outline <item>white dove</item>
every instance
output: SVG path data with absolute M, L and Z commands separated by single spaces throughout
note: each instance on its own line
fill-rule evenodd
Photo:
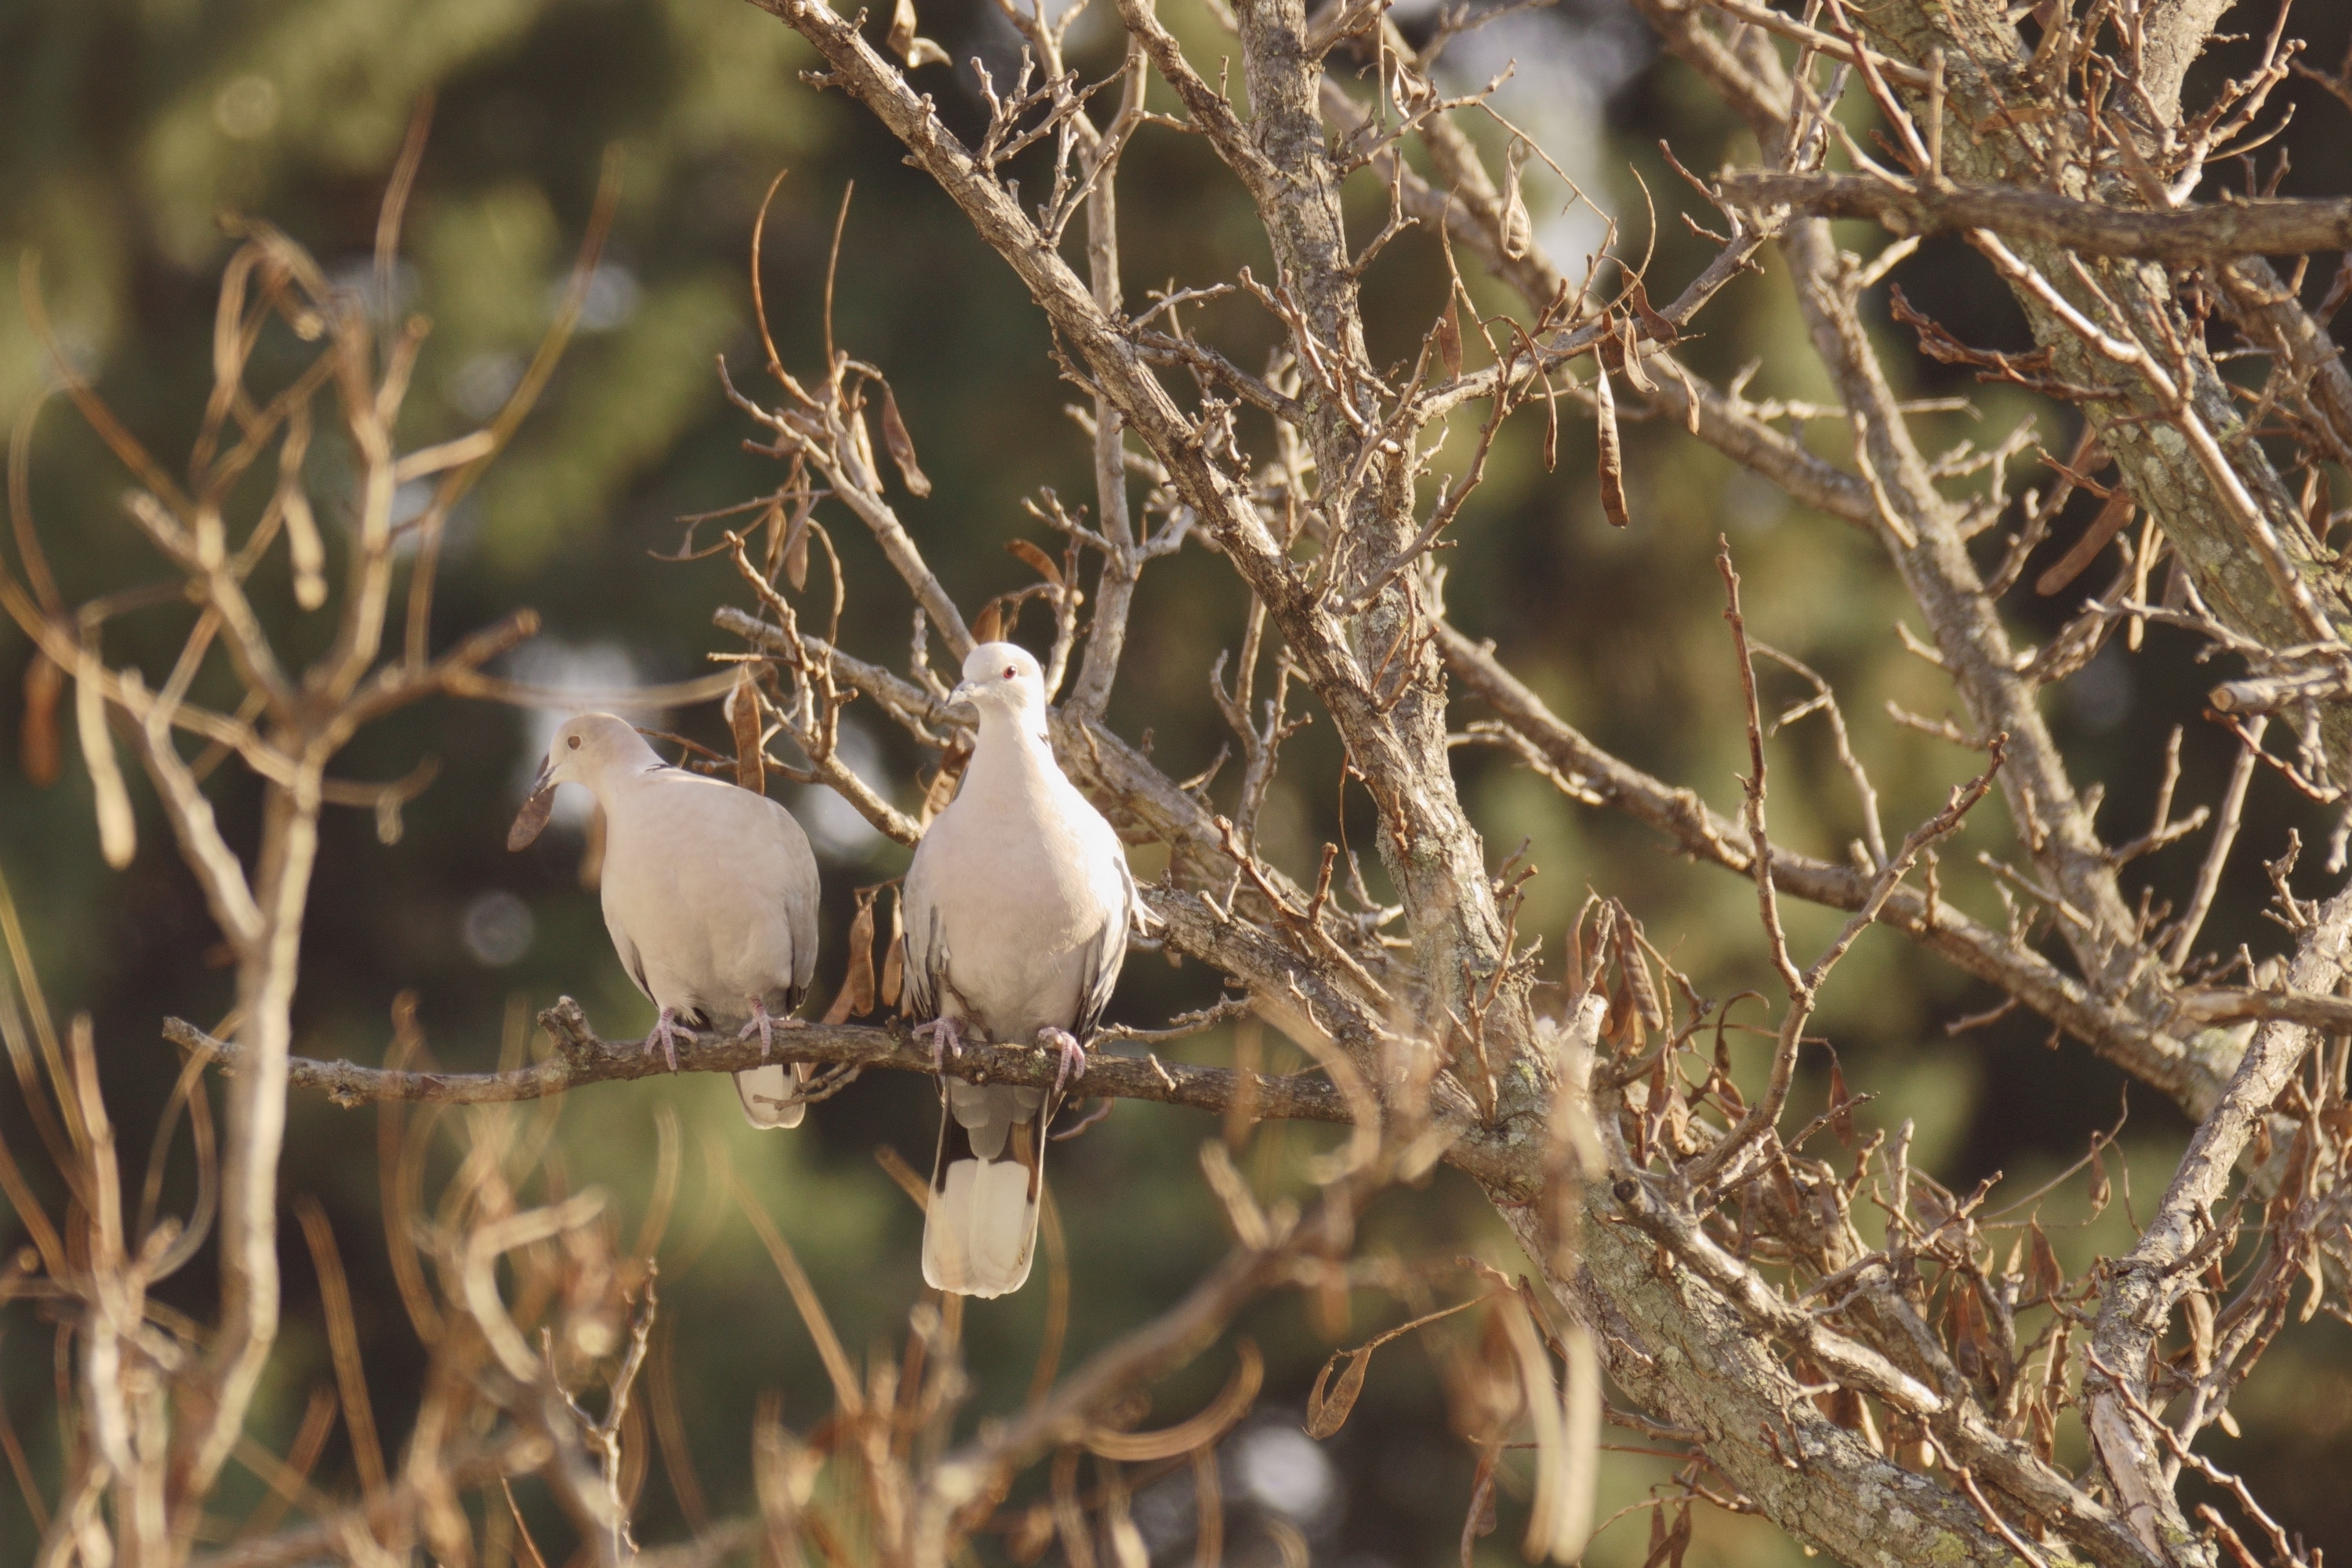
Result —
M 803 998 L 813 976 L 817 946 L 818 868 L 804 831 L 785 808 L 763 795 L 665 763 L 631 725 L 609 713 L 573 717 L 558 731 L 536 782 L 509 836 L 509 849 L 522 849 L 545 827 L 556 786 L 569 782 L 588 787 L 605 816 L 601 900 L 611 941 L 632 980 L 661 1010 L 646 1048 L 659 1048 L 676 1072 L 677 1039 L 684 1029 L 740 1026 L 739 1039 L 759 1036 L 763 1054 L 772 1047 L 774 1028 L 800 1025 L 789 1016 Z M 798 1126 L 806 1109 L 793 1091 L 805 1071 L 772 1064 L 734 1074 L 746 1117 L 757 1128 Z
M 1084 1070 L 1084 1047 L 1111 996 L 1137 908 L 1135 886 L 1117 832 L 1067 780 L 1054 758 L 1046 734 L 1046 693 L 1036 659 L 1017 646 L 995 641 L 972 649 L 950 700 L 978 709 L 979 734 L 958 795 L 926 831 L 905 879 L 907 1012 L 921 1019 L 940 1058 L 959 1054 L 967 1026 L 1000 1044 L 1033 1042 L 1063 1054 L 1054 1089 L 968 1083 L 942 1075 L 944 1110 L 926 1219 L 922 1265 L 930 1286 L 960 1294 L 992 1298 L 1019 1289 L 1030 1272 L 1041 1189 L 1043 1142 L 1070 1070 Z

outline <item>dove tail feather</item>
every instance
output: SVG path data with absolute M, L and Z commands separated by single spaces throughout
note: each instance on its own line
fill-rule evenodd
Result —
M 995 1159 L 982 1158 L 973 1148 L 970 1133 L 950 1110 L 943 1110 L 941 1134 L 927 1208 L 923 1251 L 924 1279 L 933 1288 L 961 1295 L 992 1298 L 1019 1289 L 1031 1273 L 1043 1176 L 1038 1118 L 1013 1122 Z
M 795 1098 L 805 1075 L 781 1063 L 735 1072 L 734 1079 L 747 1120 L 756 1129 L 789 1129 L 800 1126 L 807 1108 Z

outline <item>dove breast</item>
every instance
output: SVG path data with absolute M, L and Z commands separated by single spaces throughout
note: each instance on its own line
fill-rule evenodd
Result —
M 634 980 L 659 1005 L 698 1017 L 707 1026 L 739 1025 L 750 1017 L 754 996 L 778 1016 L 797 1005 L 813 979 L 817 942 L 818 871 L 806 835 L 787 810 L 764 796 L 677 768 L 660 767 L 605 780 L 598 793 L 607 818 L 601 895 L 608 930 Z
M 910 970 L 939 984 L 938 1009 L 975 1023 L 995 1041 L 1029 1045 L 1042 1027 L 1064 1028 L 1083 1035 L 1099 1016 L 1123 952 L 1130 898 L 1123 853 L 1109 825 L 1057 777 L 1067 801 L 1016 794 L 983 817 L 989 793 L 976 778 L 928 833 L 906 883 Z

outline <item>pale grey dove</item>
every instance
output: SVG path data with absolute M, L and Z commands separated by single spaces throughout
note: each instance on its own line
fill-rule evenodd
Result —
M 922 1020 L 940 1057 L 959 1053 L 966 1025 L 1001 1044 L 1034 1043 L 1064 1055 L 1055 1089 L 973 1084 L 944 1076 L 941 1131 L 927 1209 L 922 1264 L 930 1286 L 961 1294 L 992 1298 L 1018 1289 L 1029 1275 L 1041 1191 L 1044 1133 L 1059 1104 L 1062 1078 L 1084 1065 L 1083 1047 L 1109 1000 L 1123 961 L 1137 894 L 1117 832 L 1061 773 L 1046 736 L 1046 694 L 1037 662 L 1018 646 L 998 642 L 974 647 L 950 700 L 978 709 L 979 733 L 958 795 L 926 831 L 905 879 L 907 1012 Z
M 570 720 L 558 731 L 536 783 L 509 837 L 510 850 L 534 840 L 549 817 L 555 787 L 568 782 L 588 787 L 605 816 L 601 900 L 610 938 L 631 979 L 661 1010 L 646 1048 L 660 1048 L 675 1072 L 679 1028 L 740 1027 L 740 1039 L 757 1034 L 765 1054 L 777 1026 L 798 1026 L 789 1014 L 803 1001 L 813 976 L 817 943 L 818 869 L 805 833 L 786 808 L 762 795 L 665 763 L 632 726 L 611 714 L 589 713 Z M 734 1074 L 746 1116 L 755 1127 L 798 1126 L 805 1109 L 793 1093 L 806 1071 L 773 1064 Z

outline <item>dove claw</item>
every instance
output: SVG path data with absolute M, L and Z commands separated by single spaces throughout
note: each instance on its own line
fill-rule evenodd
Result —
M 773 1031 L 778 1023 L 766 1010 L 763 998 L 755 996 L 751 998 L 752 1016 L 736 1037 L 739 1041 L 748 1040 L 756 1033 L 761 1044 L 761 1060 L 765 1063 L 772 1054 Z
M 918 1026 L 911 1031 L 916 1038 L 929 1037 L 934 1073 L 943 1072 L 947 1059 L 960 1059 L 962 1053 L 962 1037 L 959 1022 L 951 1016 L 943 1015 L 930 1022 Z
M 648 1050 L 658 1048 L 664 1056 L 668 1069 L 673 1075 L 678 1071 L 677 1042 L 681 1035 L 691 1040 L 693 1032 L 680 1024 L 676 1009 L 664 1007 L 659 1014 L 655 1030 L 646 1042 Z
M 1084 1075 L 1087 1064 L 1084 1048 L 1074 1036 L 1066 1029 L 1049 1026 L 1039 1031 L 1036 1037 L 1039 1047 L 1053 1049 L 1059 1054 L 1053 1092 L 1055 1101 L 1061 1099 L 1066 1083 Z

